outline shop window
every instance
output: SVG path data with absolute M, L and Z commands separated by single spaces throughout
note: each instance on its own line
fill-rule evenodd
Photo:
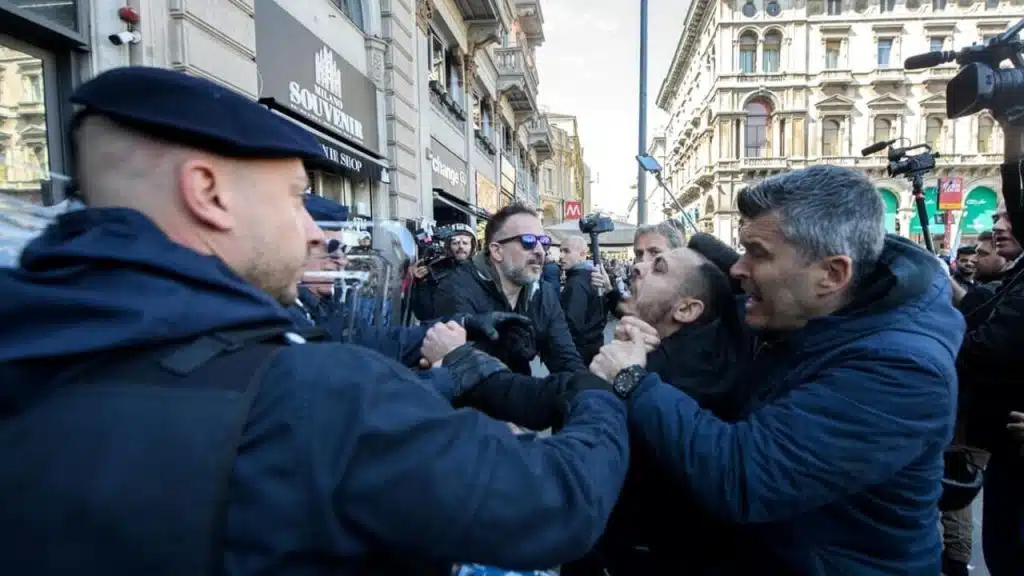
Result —
M 365 23 L 363 13 L 362 0 L 333 0 L 333 3 L 340 8 L 345 15 L 361 30 L 365 30 Z
M 0 94 L 0 109 L 7 110 L 7 116 L 0 120 L 0 132 L 2 175 L 5 191 L 37 204 L 42 202 L 42 181 L 50 179 L 50 163 L 48 155 L 49 140 L 47 126 L 46 93 L 48 88 L 44 81 L 44 63 L 42 59 L 7 45 L 0 44 L 0 74 L 5 88 Z

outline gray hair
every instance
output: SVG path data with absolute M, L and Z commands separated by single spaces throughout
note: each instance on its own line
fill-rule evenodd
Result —
M 682 234 L 677 227 L 670 222 L 665 221 L 654 225 L 645 225 L 637 227 L 634 237 L 634 245 L 636 240 L 643 236 L 653 234 L 661 236 L 666 239 L 670 249 L 680 248 L 684 246 L 684 239 Z
M 849 256 L 854 264 L 854 278 L 859 279 L 872 270 L 882 252 L 886 231 L 884 225 L 884 206 L 880 195 L 865 175 L 848 168 L 829 165 L 820 165 L 775 176 L 741 190 L 737 199 L 737 208 L 744 219 L 753 219 L 771 212 L 778 216 L 782 236 L 797 248 L 804 257 L 811 261 L 838 255 Z
M 588 242 L 583 236 L 577 235 L 572 235 L 564 239 L 563 246 L 567 248 L 572 248 L 574 244 L 578 249 L 584 250 L 588 248 Z

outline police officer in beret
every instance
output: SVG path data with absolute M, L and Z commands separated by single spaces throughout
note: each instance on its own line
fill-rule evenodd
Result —
M 18 267 L 0 272 L 0 443 L 5 455 L 0 471 L 0 573 L 9 574 L 193 575 L 198 574 L 447 574 L 451 562 L 478 562 L 516 569 L 544 568 L 582 556 L 598 539 L 621 486 L 628 461 L 625 394 L 582 374 L 566 396 L 566 426 L 545 441 L 523 441 L 501 423 L 472 410 L 454 410 L 449 402 L 473 379 L 505 369 L 463 343 L 442 359 L 453 378 L 446 397 L 399 364 L 367 349 L 301 338 L 280 302 L 293 303 L 307 256 L 325 240 L 302 204 L 309 183 L 302 162 L 323 154 L 312 135 L 229 89 L 175 71 L 131 66 L 108 71 L 81 86 L 71 99 L 79 108 L 71 129 L 80 194 L 88 207 L 64 214 L 23 252 Z M 458 330 L 446 333 L 457 344 Z

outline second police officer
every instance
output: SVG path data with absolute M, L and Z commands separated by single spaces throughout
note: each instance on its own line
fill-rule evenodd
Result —
M 0 271 L 0 402 L 1 490 L 8 495 L 0 509 L 4 574 L 178 575 L 183 574 L 445 574 L 453 561 L 478 562 L 522 569 L 549 567 L 583 555 L 598 539 L 621 486 L 628 461 L 625 390 L 614 391 L 591 375 L 579 375 L 566 400 L 566 426 L 544 442 L 518 439 L 505 424 L 468 410 L 459 411 L 404 367 L 368 350 L 335 343 L 303 342 L 282 304 L 294 302 L 308 255 L 325 240 L 302 203 L 308 183 L 302 160 L 322 155 L 312 135 L 227 88 L 174 71 L 133 66 L 109 71 L 82 85 L 71 99 L 79 108 L 72 129 L 80 192 L 88 208 L 64 214 L 23 252 L 18 268 Z

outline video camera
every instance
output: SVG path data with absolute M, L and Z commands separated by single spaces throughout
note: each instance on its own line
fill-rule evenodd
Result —
M 890 177 L 904 176 L 911 181 L 919 220 L 926 247 L 931 253 L 935 252 L 928 226 L 928 218 L 923 189 L 923 178 L 925 174 L 935 169 L 936 159 L 941 155 L 926 144 L 915 145 L 904 147 L 893 147 L 892 145 L 904 139 L 901 138 L 875 143 L 861 150 L 862 156 L 868 156 L 888 147 L 887 157 L 888 163 L 887 172 Z M 908 154 L 908 152 L 921 149 L 925 151 L 915 154 Z
M 443 235 L 440 231 L 430 232 L 421 228 L 415 234 L 418 255 L 421 263 L 429 267 L 434 265 L 448 257 L 446 246 L 447 236 Z
M 907 58 L 904 64 L 905 70 L 916 70 L 934 67 L 949 62 L 956 62 L 961 68 L 946 86 L 946 115 L 953 120 L 989 109 L 1005 133 L 1004 162 L 1001 167 L 1003 194 L 1014 232 L 1018 240 L 1024 239 L 1024 196 L 1022 182 L 1024 163 L 1024 54 L 1024 43 L 1019 36 L 1024 27 L 1024 18 L 1000 34 L 983 44 L 975 44 L 958 51 L 936 51 Z M 1007 59 L 1013 64 L 1012 68 L 1000 67 Z
M 579 222 L 579 228 L 582 233 L 587 234 L 600 234 L 613 231 L 615 228 L 613 220 L 609 217 L 598 214 L 593 214 L 582 218 Z

